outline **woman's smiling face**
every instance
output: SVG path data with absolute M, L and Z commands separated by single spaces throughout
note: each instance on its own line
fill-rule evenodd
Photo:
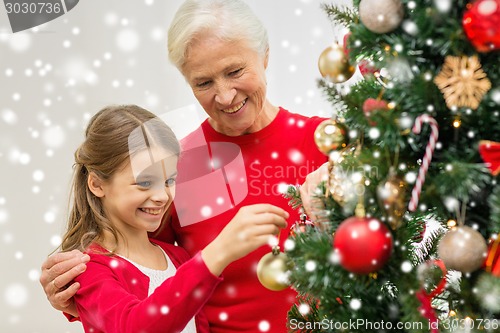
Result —
M 183 74 L 190 85 L 195 96 L 210 118 L 210 122 L 216 131 L 231 136 L 236 136 L 256 132 L 268 125 L 265 115 L 266 99 L 266 81 L 265 72 L 268 60 L 267 54 L 264 58 L 242 41 L 229 42 L 221 40 L 215 37 L 203 36 L 193 39 L 193 43 L 189 48 L 182 70 Z

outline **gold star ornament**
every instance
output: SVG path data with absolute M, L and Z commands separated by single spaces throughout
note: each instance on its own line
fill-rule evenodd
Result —
M 468 57 L 464 56 L 459 57 L 455 56 L 447 56 L 440 73 L 435 77 L 434 82 L 438 87 L 444 96 L 448 108 L 459 107 L 467 107 L 473 109 L 477 109 L 483 97 L 491 87 L 491 83 L 488 79 L 486 73 L 482 70 L 481 65 L 477 56 Z

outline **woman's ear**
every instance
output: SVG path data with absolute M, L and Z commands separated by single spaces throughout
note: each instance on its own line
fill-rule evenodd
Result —
M 97 197 L 104 197 L 103 181 L 93 172 L 90 172 L 87 179 L 87 183 L 88 187 L 93 194 Z
M 264 59 L 264 67 L 266 70 L 268 65 L 269 59 L 269 45 L 266 50 L 266 51 Z

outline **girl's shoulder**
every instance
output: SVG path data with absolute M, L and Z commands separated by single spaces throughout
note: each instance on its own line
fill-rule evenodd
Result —
M 94 263 L 107 265 L 111 268 L 115 268 L 119 266 L 124 266 L 128 262 L 117 255 L 112 253 L 108 250 L 102 246 L 96 243 L 92 243 L 84 252 L 90 256 L 90 263 Z
M 189 254 L 182 247 L 167 243 L 150 238 L 150 241 L 155 244 L 161 247 L 166 253 L 172 261 L 176 267 L 180 266 L 183 263 L 187 261 L 191 258 Z

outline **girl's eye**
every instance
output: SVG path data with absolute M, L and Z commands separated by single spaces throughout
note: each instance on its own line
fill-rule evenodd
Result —
M 145 188 L 146 188 L 151 186 L 151 182 L 149 181 L 142 181 L 144 182 L 139 182 L 135 184 L 139 186 Z
M 165 181 L 165 186 L 170 187 L 170 186 L 174 186 L 175 184 L 175 178 L 170 178 Z

